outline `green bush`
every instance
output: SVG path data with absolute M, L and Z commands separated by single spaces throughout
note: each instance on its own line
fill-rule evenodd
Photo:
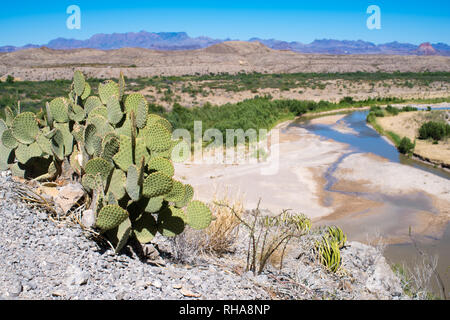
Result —
M 436 141 L 442 140 L 447 137 L 450 136 L 450 125 L 442 122 L 441 122 L 430 121 L 425 123 L 420 127 L 419 132 L 419 139 L 428 139 L 430 138 Z
M 386 111 L 391 114 L 394 115 L 398 115 L 399 113 L 399 109 L 396 108 L 391 106 L 392 105 L 388 105 L 386 108 Z
M 409 138 L 405 137 L 400 141 L 400 143 L 398 147 L 398 151 L 403 154 L 407 154 L 412 153 L 413 149 L 414 151 L 415 144 L 413 144 Z
M 419 110 L 415 107 L 407 106 L 404 107 L 400 110 L 403 112 L 407 112 L 415 111 Z

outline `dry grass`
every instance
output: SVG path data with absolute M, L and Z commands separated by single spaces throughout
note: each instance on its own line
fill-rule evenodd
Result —
M 240 215 L 244 214 L 243 197 L 238 191 L 234 197 L 228 192 L 223 192 L 224 196 L 218 197 L 216 193 L 214 196 L 214 201 L 210 206 L 214 219 L 209 227 L 203 230 L 195 230 L 187 227 L 184 232 L 173 239 L 173 247 L 176 258 L 181 261 L 189 262 L 194 257 L 200 254 L 211 254 L 219 256 L 234 251 L 234 245 L 237 240 L 240 222 L 238 218 L 233 214 L 232 207 Z M 218 205 L 223 203 L 226 207 Z
M 239 230 L 240 221 L 235 215 L 229 207 L 233 208 L 236 213 L 240 216 L 244 214 L 243 200 L 243 196 L 234 197 L 230 196 L 226 191 L 225 196 L 219 197 L 215 193 L 213 203 L 209 206 L 215 219 L 208 228 L 204 230 L 205 235 L 199 245 L 203 248 L 203 251 L 220 255 L 229 252 L 233 251 L 233 246 L 237 238 L 237 234 Z M 227 206 L 218 205 L 220 204 L 226 205 Z

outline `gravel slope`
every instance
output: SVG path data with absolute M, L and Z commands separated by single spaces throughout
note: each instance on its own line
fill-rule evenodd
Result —
M 176 263 L 165 254 L 166 266 L 155 266 L 140 260 L 131 249 L 127 254 L 115 255 L 111 249 L 103 248 L 85 236 L 79 226 L 59 225 L 48 219 L 47 213 L 30 207 L 19 200 L 16 190 L 19 183 L 13 181 L 8 172 L 0 172 L 0 299 L 82 299 L 86 300 L 101 299 L 152 299 L 215 299 L 224 300 L 247 299 L 321 299 L 325 298 L 340 299 L 404 299 L 399 280 L 392 272 L 384 259 L 375 248 L 353 241 L 342 253 L 344 272 L 340 275 L 330 274 L 312 259 L 310 253 L 313 238 L 304 238 L 293 246 L 285 260 L 285 265 L 282 274 L 270 266 L 262 275 L 255 276 L 250 272 L 241 272 L 245 257 L 246 233 L 241 231 L 235 253 L 219 258 L 188 253 L 189 263 Z M 160 238 L 158 245 L 162 251 L 170 251 L 170 242 Z

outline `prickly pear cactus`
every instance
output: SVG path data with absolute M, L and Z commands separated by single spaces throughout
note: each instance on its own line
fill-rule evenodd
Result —
M 97 214 L 96 226 L 115 246 L 118 253 L 132 236 L 142 243 L 150 242 L 157 233 L 170 237 L 175 236 L 183 231 L 186 225 L 196 229 L 206 228 L 212 220 L 211 212 L 205 204 L 193 199 L 194 191 L 192 187 L 174 179 L 174 168 L 171 155 L 178 142 L 172 140 L 172 125 L 165 119 L 155 114 L 148 114 L 148 105 L 144 96 L 138 93 L 125 94 L 125 79 L 121 73 L 118 82 L 109 79 L 99 85 L 98 96 L 92 95 L 92 89 L 81 72 L 77 70 L 74 74 L 71 90 L 67 96 L 54 99 L 36 114 L 29 112 L 15 114 L 10 108 L 5 109 L 6 121 L 0 120 L 0 171 L 10 168 L 15 175 L 42 180 L 55 180 L 61 175 L 62 162 L 67 161 L 72 169 L 72 174 L 78 177 L 91 199 L 91 206 Z

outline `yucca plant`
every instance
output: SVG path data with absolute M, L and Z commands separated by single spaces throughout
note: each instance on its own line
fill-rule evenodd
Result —
M 320 261 L 326 268 L 332 272 L 336 272 L 340 269 L 341 265 L 341 258 L 339 246 L 338 242 L 331 240 L 326 236 L 323 236 L 321 241 L 317 241 L 315 245 L 315 249 L 318 255 Z

